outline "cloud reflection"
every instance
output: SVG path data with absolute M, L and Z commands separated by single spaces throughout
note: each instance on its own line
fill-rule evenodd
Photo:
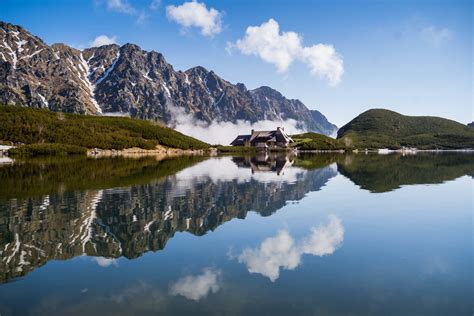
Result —
M 297 242 L 292 237 L 289 232 L 284 230 L 279 232 L 275 237 L 271 237 L 264 240 L 259 247 L 253 249 L 249 248 L 244 249 L 238 257 L 239 262 L 245 264 L 250 273 L 257 273 L 269 278 L 273 282 L 279 279 L 280 269 L 292 270 L 300 265 L 302 255 L 307 254 L 318 256 L 322 256 L 332 254 L 335 250 L 341 246 L 344 238 L 344 228 L 340 219 L 333 215 L 330 215 L 328 224 L 312 228 L 309 235 Z
M 100 266 L 103 267 L 108 267 L 113 265 L 114 266 L 118 266 L 118 262 L 117 259 L 112 258 L 98 257 L 94 257 L 93 260 L 94 261 Z
M 179 295 L 183 296 L 188 299 L 192 300 L 197 301 L 205 297 L 210 293 L 217 293 L 220 288 L 220 278 L 221 272 L 218 270 L 214 270 L 210 268 L 204 269 L 202 274 L 197 275 L 193 276 L 186 276 L 180 279 L 175 283 L 171 285 L 170 290 L 170 294 L 175 295 Z

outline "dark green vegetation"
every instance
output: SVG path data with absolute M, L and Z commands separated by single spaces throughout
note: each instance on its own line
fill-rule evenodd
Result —
M 291 145 L 300 150 L 342 150 L 346 148 L 340 141 L 327 136 L 311 132 L 300 134 L 292 135 L 292 139 L 296 142 Z
M 148 157 L 137 159 L 111 158 L 103 158 L 99 159 L 77 156 L 75 157 L 53 157 L 33 158 L 10 165 L 0 166 L 0 199 L 36 197 L 57 192 L 68 192 L 76 190 L 94 190 L 148 183 L 156 181 L 160 178 L 174 174 L 205 159 L 203 156 L 186 156 L 158 161 L 154 158 Z
M 84 155 L 88 152 L 86 148 L 74 145 L 63 144 L 51 143 L 44 143 L 42 144 L 33 144 L 25 145 L 15 148 L 9 149 L 9 154 L 13 156 L 34 156 L 49 155 L 53 156 L 64 155 L 69 155 L 80 154 Z
M 394 190 L 403 185 L 424 184 L 434 184 L 456 179 L 462 176 L 474 173 L 474 154 L 470 153 L 450 153 L 446 152 L 437 154 L 429 153 L 419 153 L 415 155 L 411 155 L 403 156 L 399 154 L 382 155 L 374 154 L 365 155 L 361 154 L 353 154 L 336 156 L 338 171 L 363 189 L 373 192 L 385 192 Z
M 0 140 L 14 143 L 33 144 L 52 143 L 77 146 L 83 148 L 122 149 L 136 147 L 147 149 L 152 149 L 159 145 L 174 148 L 185 149 L 207 149 L 210 145 L 166 127 L 159 126 L 149 121 L 118 117 L 107 117 L 57 113 L 39 109 L 35 109 L 12 106 L 0 106 Z M 47 153 L 70 152 L 73 148 L 47 145 L 42 147 L 27 148 L 22 152 L 38 152 Z M 77 152 L 77 148 L 72 151 Z
M 296 167 L 308 170 L 313 170 L 323 168 L 328 166 L 337 161 L 342 159 L 346 155 L 343 153 L 319 153 L 315 154 L 311 153 L 301 153 L 296 156 L 294 160 L 293 166 Z
M 227 154 L 230 153 L 253 153 L 257 151 L 257 148 L 248 146 L 223 146 L 219 145 L 215 147 L 218 151 L 218 152 Z
M 398 149 L 402 147 L 415 147 L 419 149 L 457 149 L 474 148 L 474 130 L 460 123 L 450 120 L 437 117 L 419 116 L 421 117 L 409 116 L 405 116 L 392 111 L 381 109 L 372 109 L 361 114 L 344 126 L 338 131 L 338 139 L 348 148 L 383 148 Z
M 425 184 L 434 184 L 441 183 L 455 179 L 465 175 L 474 175 L 474 153 L 466 153 L 442 152 L 440 153 L 418 153 L 415 155 L 408 155 L 404 156 L 398 153 L 386 155 L 381 155 L 373 153 L 369 154 L 325 153 L 314 154 L 308 153 L 299 154 L 295 158 L 293 166 L 309 170 L 313 170 L 326 167 L 337 162 L 337 168 L 340 173 L 362 188 L 375 193 L 388 192 L 399 188 L 404 185 Z

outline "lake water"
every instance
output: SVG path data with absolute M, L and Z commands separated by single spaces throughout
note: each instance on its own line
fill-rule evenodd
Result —
M 473 315 L 473 196 L 474 154 L 459 154 L 375 155 L 356 154 L 239 157 L 188 157 L 159 161 L 150 158 L 134 160 L 76 158 L 20 161 L 0 167 L 0 315 L 187 315 Z

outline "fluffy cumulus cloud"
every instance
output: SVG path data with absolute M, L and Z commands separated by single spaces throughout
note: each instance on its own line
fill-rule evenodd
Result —
M 311 233 L 306 237 L 299 241 L 295 241 L 287 231 L 281 231 L 274 237 L 268 238 L 263 241 L 259 247 L 253 249 L 247 248 L 237 257 L 239 262 L 245 264 L 250 273 L 257 273 L 269 278 L 273 282 L 279 278 L 280 273 L 280 269 L 292 270 L 299 266 L 301 262 L 301 257 L 305 254 L 319 256 L 330 255 L 342 244 L 344 237 L 344 228 L 340 219 L 333 215 L 330 215 L 328 224 L 312 228 Z
M 436 47 L 439 47 L 451 39 L 453 35 L 452 31 L 446 28 L 438 28 L 434 26 L 426 26 L 421 29 L 420 34 L 423 40 L 428 43 Z
M 263 120 L 252 123 L 244 120 L 239 120 L 235 123 L 226 121 L 222 122 L 214 121 L 210 123 L 195 119 L 191 114 L 185 113 L 183 108 L 169 106 L 168 108 L 172 117 L 172 124 L 173 128 L 187 135 L 191 135 L 203 141 L 213 144 L 217 144 L 228 145 L 235 139 L 236 135 L 243 134 L 249 134 L 251 129 L 260 130 L 272 130 L 282 126 L 287 134 L 298 134 L 305 131 L 297 126 L 299 126 L 298 122 L 292 119 L 277 121 Z
M 213 8 L 208 9 L 205 4 L 195 1 L 190 2 L 186 2 L 178 6 L 172 5 L 166 6 L 166 14 L 169 19 L 181 25 L 185 30 L 194 27 L 201 29 L 201 34 L 205 36 L 211 37 L 221 32 L 222 17 L 222 13 Z
M 278 72 L 286 72 L 292 63 L 296 60 L 302 62 L 308 66 L 313 74 L 326 78 L 331 86 L 337 85 L 341 80 L 344 71 L 342 58 L 332 45 L 322 44 L 318 44 L 311 46 L 304 46 L 302 37 L 298 34 L 294 32 L 281 32 L 278 22 L 273 19 L 271 19 L 259 26 L 248 26 L 245 36 L 234 43 L 229 43 L 228 48 L 230 50 L 237 48 L 242 54 L 249 55 L 254 55 L 259 57 L 264 61 L 275 65 Z
M 112 36 L 110 37 L 106 35 L 99 35 L 92 41 L 89 44 L 90 47 L 97 47 L 105 45 L 116 44 L 117 42 L 117 38 L 116 36 Z
M 344 71 L 342 58 L 341 58 L 332 45 L 318 44 L 309 47 L 304 47 L 301 52 L 301 60 L 307 64 L 313 74 L 326 78 L 331 86 L 337 85 L 341 80 Z
M 193 275 L 183 277 L 170 286 L 170 294 L 175 295 L 180 295 L 186 298 L 191 300 L 198 301 L 206 296 L 211 293 L 217 293 L 220 288 L 220 279 L 221 271 L 209 268 L 205 268 L 201 274 L 193 276 Z

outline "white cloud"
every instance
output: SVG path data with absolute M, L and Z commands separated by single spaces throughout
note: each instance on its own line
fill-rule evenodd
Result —
M 173 124 L 172 122 L 173 128 L 187 135 L 191 135 L 203 141 L 213 144 L 218 144 L 227 145 L 235 139 L 236 135 L 243 134 L 249 134 L 251 129 L 260 130 L 273 130 L 277 127 L 284 127 L 286 134 L 296 134 L 304 132 L 303 129 L 299 128 L 296 120 L 291 119 L 279 121 L 262 120 L 253 123 L 243 120 L 239 120 L 235 123 L 229 122 L 228 121 L 222 122 L 213 121 L 210 125 L 206 122 L 195 119 L 191 114 L 185 113 L 183 108 L 169 106 L 168 108 L 172 116 Z
M 310 69 L 312 73 L 320 76 L 326 78 L 331 86 L 335 86 L 339 83 L 344 72 L 342 58 L 332 45 L 320 44 L 305 47 L 301 36 L 294 32 L 280 32 L 279 23 L 272 18 L 259 26 L 248 26 L 245 36 L 234 43 L 229 43 L 227 49 L 229 51 L 236 47 L 243 55 L 254 55 L 259 57 L 266 62 L 273 64 L 277 67 L 277 71 L 282 73 L 287 71 L 290 65 L 296 60 L 305 63 Z
M 309 47 L 304 47 L 302 51 L 301 57 L 304 62 L 310 67 L 312 73 L 321 77 L 326 78 L 331 86 L 335 86 L 339 83 L 344 72 L 342 59 L 336 51 L 332 45 L 318 44 Z
M 108 267 L 113 265 L 114 266 L 118 266 L 118 264 L 117 259 L 101 257 L 94 257 L 93 259 L 99 266 L 104 267 Z
M 245 37 L 237 41 L 235 45 L 244 55 L 257 55 L 266 62 L 274 64 L 277 68 L 279 72 L 285 72 L 300 52 L 302 47 L 301 38 L 296 32 L 284 32 L 280 33 L 279 25 L 275 20 L 271 19 L 269 21 L 258 26 L 251 26 L 247 28 Z
M 107 8 L 111 10 L 123 13 L 134 15 L 138 12 L 137 11 L 133 6 L 129 4 L 127 0 L 107 0 Z
M 260 246 L 254 249 L 247 248 L 238 256 L 238 261 L 245 264 L 250 273 L 257 273 L 269 278 L 273 282 L 279 279 L 280 269 L 292 270 L 299 266 L 301 262 L 301 257 L 305 254 L 320 256 L 332 254 L 341 245 L 344 238 L 344 228 L 340 219 L 333 215 L 329 215 L 329 224 L 313 228 L 310 235 L 298 242 L 296 242 L 287 231 L 281 231 L 274 237 L 268 238 L 263 241 Z
M 203 273 L 195 276 L 187 276 L 180 279 L 170 286 L 170 294 L 175 295 L 180 295 L 185 297 L 191 300 L 198 301 L 206 296 L 211 293 L 217 293 L 220 288 L 220 276 L 221 272 L 217 270 L 207 268 L 203 270 Z
M 105 45 L 116 44 L 117 42 L 117 38 L 116 36 L 112 36 L 110 37 L 106 35 L 99 35 L 92 41 L 89 44 L 90 47 L 97 47 Z
M 424 26 L 420 32 L 421 37 L 424 41 L 436 47 L 439 47 L 451 39 L 453 35 L 452 31 L 446 28 L 437 28 L 434 26 L 426 26 L 425 28 Z
M 167 6 L 166 9 L 167 17 L 171 20 L 181 25 L 185 29 L 195 27 L 200 29 L 202 35 L 211 37 L 221 32 L 221 25 L 222 13 L 213 8 L 207 9 L 206 4 L 195 1 L 190 2 L 186 2 L 179 6 L 171 5 Z

